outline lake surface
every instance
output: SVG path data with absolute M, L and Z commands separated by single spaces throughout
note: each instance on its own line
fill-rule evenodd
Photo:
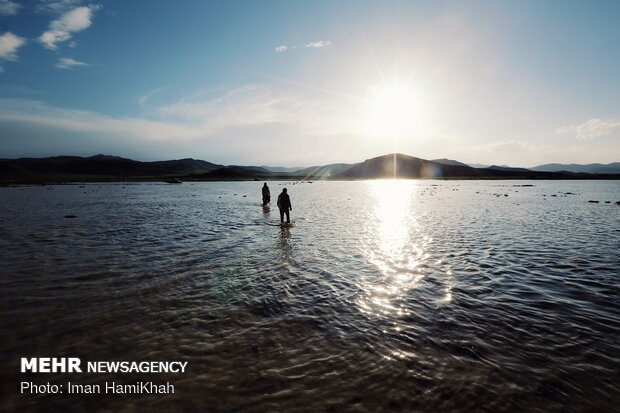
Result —
M 270 182 L 273 202 L 285 185 L 292 199 L 294 227 L 281 229 L 276 206 L 265 212 L 260 204 L 261 182 L 76 185 L 0 188 L 0 297 L 2 314 L 1 371 L 4 410 L 15 411 L 153 411 L 261 412 L 502 411 L 613 411 L 620 402 L 620 210 L 620 182 L 616 181 L 374 181 L 297 183 Z M 19 375 L 19 357 L 72 356 L 87 361 L 129 360 L 188 361 L 188 373 L 181 375 Z M 128 382 L 141 379 L 175 384 L 175 395 L 19 395 L 19 382 L 26 378 L 38 383 L 75 383 Z

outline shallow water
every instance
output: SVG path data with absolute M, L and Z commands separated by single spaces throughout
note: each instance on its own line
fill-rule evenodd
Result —
M 2 316 L 2 373 L 3 407 L 10 410 L 117 411 L 351 411 L 368 412 L 391 411 L 612 411 L 620 400 L 620 205 L 620 181 L 446 181 L 404 180 L 298 183 L 270 182 L 273 200 L 285 184 L 292 199 L 294 228 L 279 228 L 277 208 L 265 212 L 260 205 L 260 182 L 77 185 L 0 188 L 0 288 Z M 179 376 L 148 376 L 149 380 L 173 382 L 177 393 L 170 395 L 39 395 L 19 395 L 19 356 L 77 356 L 85 360 L 188 360 L 189 373 Z M 36 382 L 132 382 L 125 375 L 32 375 Z

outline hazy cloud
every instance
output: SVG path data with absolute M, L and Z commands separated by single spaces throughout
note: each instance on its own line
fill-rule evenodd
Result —
M 66 12 L 78 6 L 83 3 L 83 0 L 38 0 L 35 6 L 35 9 L 37 12 L 54 14 L 58 15 Z
M 39 101 L 11 99 L 0 99 L 0 119 L 18 121 L 75 132 L 96 132 L 101 135 L 107 133 L 120 136 L 127 135 L 174 144 L 176 139 L 190 140 L 219 137 L 225 139 L 229 130 L 244 131 L 245 135 L 252 136 L 246 131 L 267 127 L 281 128 L 282 134 L 288 138 L 293 134 L 300 138 L 309 135 L 332 135 L 351 132 L 351 125 L 344 122 L 351 116 L 347 111 L 350 106 L 301 91 L 276 89 L 265 85 L 248 85 L 221 94 L 201 93 L 182 99 L 168 105 L 156 107 L 141 117 L 114 117 L 94 112 L 56 108 Z M 138 99 L 143 105 L 157 90 Z
M 580 125 L 576 126 L 565 126 L 558 129 L 555 133 L 562 134 L 574 134 L 576 139 L 583 140 L 590 140 L 602 136 L 609 135 L 615 130 L 620 129 L 620 122 L 616 121 L 607 121 L 597 118 L 593 118 Z
M 17 14 L 21 6 L 13 1 L 9 0 L 0 0 L 0 15 L 13 15 Z
M 320 48 L 328 46 L 331 44 L 331 41 L 327 40 L 321 40 L 319 41 L 307 43 L 305 47 L 308 48 Z
M 213 97 L 197 96 L 180 100 L 169 105 L 159 107 L 156 112 L 160 117 L 194 125 L 209 134 L 229 128 L 246 128 L 264 125 L 286 125 L 299 136 L 311 134 L 334 134 L 351 132 L 351 105 L 323 94 L 293 89 L 278 89 L 264 85 L 247 85 L 230 91 L 222 95 Z
M 108 116 L 97 112 L 56 108 L 39 101 L 20 99 L 0 99 L 0 121 L 25 122 L 29 124 L 73 132 L 90 133 L 96 133 L 102 136 L 117 137 L 127 136 L 142 141 L 158 141 L 165 140 L 186 139 L 194 137 L 198 131 L 173 122 L 164 122 L 140 118 L 118 117 Z
M 26 40 L 10 32 L 7 32 L 0 37 L 0 59 L 14 61 L 18 60 L 17 49 L 26 43 Z
M 87 63 L 75 60 L 76 59 L 68 58 L 60 58 L 55 67 L 63 69 L 71 69 L 75 67 L 84 66 L 89 66 Z
M 350 125 L 360 124 L 359 120 L 351 120 L 351 106 L 311 92 L 292 89 L 285 90 L 266 85 L 249 85 L 223 93 L 201 92 L 164 106 L 148 108 L 143 115 L 135 117 L 120 117 L 89 111 L 58 108 L 39 101 L 22 99 L 0 99 L 0 135 L 12 137 L 11 144 L 0 149 L 1 156 L 23 156 L 31 153 L 38 136 L 45 147 L 58 153 L 95 152 L 131 154 L 138 147 L 141 158 L 154 153 L 160 160 L 163 152 L 169 156 L 191 156 L 212 160 L 252 159 L 258 161 L 273 155 L 273 148 L 284 142 L 296 150 L 282 158 L 273 160 L 298 163 L 310 155 L 331 154 L 341 146 L 343 137 L 354 139 L 361 132 Z
M 512 141 L 514 142 L 505 142 L 493 145 L 492 148 L 495 152 L 504 153 L 517 153 L 526 152 L 531 149 L 529 146 L 522 143 Z
M 288 46 L 286 45 L 280 45 L 276 47 L 275 46 L 275 51 L 280 52 L 285 52 L 288 48 Z
M 51 21 L 48 32 L 47 30 L 39 37 L 39 41 L 48 49 L 53 50 L 57 49 L 57 44 L 69 40 L 73 33 L 81 31 L 91 26 L 93 12 L 100 8 L 97 6 L 87 7 L 83 5 L 65 13 L 59 19 Z

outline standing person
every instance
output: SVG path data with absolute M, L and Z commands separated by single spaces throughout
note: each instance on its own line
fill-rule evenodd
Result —
M 266 204 L 270 203 L 270 190 L 266 183 L 264 183 L 264 185 L 262 188 L 262 194 L 263 206 L 268 205 Z
M 277 205 L 280 211 L 281 223 L 283 223 L 284 217 L 285 213 L 287 218 L 287 223 L 290 223 L 290 217 L 289 210 L 292 210 L 291 202 L 286 188 L 283 188 L 282 193 L 278 196 Z

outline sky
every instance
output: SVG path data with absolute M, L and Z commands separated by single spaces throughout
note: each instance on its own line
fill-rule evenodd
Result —
M 0 0 L 0 158 L 109 154 L 147 161 L 192 157 L 222 164 L 300 166 L 359 161 L 395 151 L 426 159 L 447 158 L 465 162 L 529 167 L 546 163 L 608 163 L 620 160 L 620 1 L 346 1 L 172 1 Z

